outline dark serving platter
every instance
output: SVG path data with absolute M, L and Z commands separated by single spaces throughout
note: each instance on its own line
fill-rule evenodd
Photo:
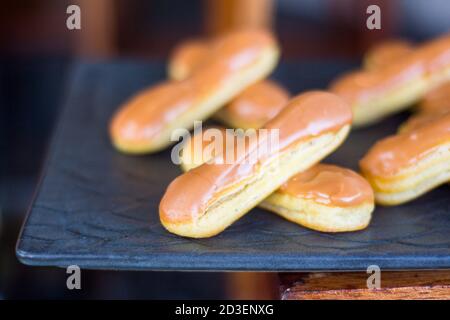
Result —
M 159 201 L 170 181 L 181 172 L 170 160 L 170 150 L 147 156 L 128 156 L 120 154 L 113 149 L 107 135 L 108 121 L 114 110 L 127 98 L 137 90 L 164 78 L 165 69 L 163 64 L 149 64 L 126 62 L 92 64 L 82 63 L 75 65 L 68 88 L 67 97 L 51 147 L 42 179 L 17 244 L 17 256 L 24 264 L 62 267 L 75 264 L 83 268 L 161 270 L 256 270 L 265 271 L 364 270 L 371 264 L 379 265 L 383 269 L 415 269 L 450 268 L 450 211 L 449 186 L 445 185 L 408 204 L 394 207 L 376 207 L 370 226 L 364 231 L 341 234 L 320 233 L 297 226 L 261 209 L 255 209 L 218 236 L 208 239 L 187 239 L 170 234 L 159 224 L 158 213 Z M 330 61 L 310 61 L 301 63 L 281 65 L 272 76 L 296 94 L 306 89 L 324 88 L 333 77 L 355 66 L 354 63 Z M 326 161 L 357 169 L 357 161 L 376 140 L 393 132 L 408 114 L 401 114 L 369 128 L 353 132 L 342 147 Z

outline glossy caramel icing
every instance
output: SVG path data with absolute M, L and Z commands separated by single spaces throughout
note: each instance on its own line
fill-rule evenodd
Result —
M 197 67 L 201 65 L 207 58 L 207 57 L 210 52 L 210 46 L 207 41 L 195 40 L 187 41 L 176 47 L 170 59 L 170 68 L 179 73 L 176 80 L 181 80 L 187 77 L 193 73 Z
M 237 120 L 240 123 L 244 122 L 250 124 L 247 126 L 257 127 L 262 125 L 277 115 L 280 111 L 287 103 L 289 99 L 289 93 L 278 84 L 273 81 L 265 80 L 255 84 L 246 89 L 229 104 L 221 110 L 225 115 Z
M 194 133 L 194 135 L 187 141 L 182 150 L 185 161 L 189 161 L 196 165 L 200 165 L 225 152 L 227 145 L 235 147 L 238 136 L 234 134 L 234 129 L 226 129 L 222 127 L 210 127 Z
M 420 112 L 427 113 L 433 113 L 437 112 L 440 113 L 450 111 L 450 82 L 448 82 L 438 87 L 426 94 L 422 101 L 420 102 L 419 107 Z
M 124 104 L 115 115 L 110 126 L 110 132 L 114 141 L 135 145 L 145 144 L 160 133 L 162 128 L 187 112 L 196 111 L 192 109 L 206 96 L 221 89 L 236 73 L 255 64 L 261 56 L 262 52 L 276 45 L 270 33 L 256 30 L 249 30 L 231 33 L 215 41 L 211 48 L 212 53 L 204 63 L 189 77 L 182 81 L 167 81 L 143 91 Z
M 450 114 L 450 110 L 445 110 L 441 111 L 437 111 L 433 113 L 421 113 L 411 116 L 405 123 L 401 125 L 400 132 L 405 132 L 414 130 L 423 126 L 438 119 L 439 119 L 447 114 Z
M 337 94 L 352 104 L 356 102 L 365 102 L 378 97 L 392 89 L 406 84 L 412 79 L 416 79 L 424 75 L 425 69 L 423 64 L 420 59 L 416 61 L 410 60 L 404 60 L 396 64 L 391 64 L 381 69 L 367 70 L 361 70 L 348 73 L 334 81 L 331 86 L 331 92 Z
M 348 105 L 340 98 L 327 92 L 313 91 L 302 94 L 291 100 L 285 108 L 273 119 L 266 124 L 263 128 L 279 130 L 279 142 L 274 149 L 268 150 L 265 139 L 259 139 L 248 147 L 245 153 L 239 153 L 237 160 L 232 163 L 206 163 L 181 175 L 170 184 L 160 203 L 161 218 L 171 222 L 192 219 L 204 213 L 210 203 L 227 189 L 250 177 L 263 164 L 278 153 L 284 151 L 292 145 L 328 132 L 335 132 L 351 123 L 351 111 Z M 258 154 L 255 162 L 245 160 Z
M 367 61 L 370 63 L 370 68 L 378 68 L 383 67 L 392 63 L 396 63 L 400 59 L 414 50 L 412 44 L 406 41 L 400 40 L 392 40 L 390 41 L 383 42 L 375 46 L 369 50 L 366 56 Z
M 405 85 L 414 79 L 418 79 L 422 77 L 426 77 L 435 72 L 438 72 L 450 66 L 450 36 L 444 36 L 424 44 L 402 58 L 384 66 L 373 70 L 361 70 L 347 74 L 333 82 L 331 86 L 331 91 L 339 95 L 352 104 L 355 102 L 363 102 L 377 97 L 399 86 Z
M 191 82 L 182 81 L 184 82 L 166 82 L 153 87 L 148 90 L 144 90 L 131 99 L 115 114 L 110 127 L 111 135 L 117 139 L 122 140 L 139 143 L 141 141 L 146 141 L 150 140 L 160 132 L 166 123 L 173 121 L 184 112 L 189 109 L 196 99 L 194 89 Z
M 226 106 L 220 110 L 223 116 L 231 118 L 233 122 L 246 124 L 245 127 L 259 127 L 275 116 L 289 100 L 290 95 L 284 88 L 274 81 L 268 80 L 264 80 L 248 87 Z M 183 78 L 191 74 L 207 59 L 208 55 L 212 54 L 213 42 L 201 41 L 189 41 L 177 47 L 171 61 L 171 67 L 176 67 L 184 74 Z
M 276 192 L 290 195 L 294 197 L 312 200 L 319 203 L 330 206 L 338 206 L 342 207 L 359 205 L 366 202 L 373 202 L 374 195 L 371 186 L 363 177 L 351 170 L 328 164 L 317 164 L 309 169 L 296 175 L 282 185 Z
M 325 164 L 318 164 L 313 167 L 305 171 L 294 176 L 280 187 L 276 192 L 279 194 L 287 194 L 295 197 L 307 199 L 320 203 L 324 205 L 345 207 L 359 205 L 365 202 L 373 202 L 373 192 L 368 182 L 358 174 L 351 170 L 333 165 Z M 216 142 L 206 137 L 206 130 L 203 130 L 192 137 L 183 149 L 183 152 L 190 152 L 191 158 L 195 157 L 195 153 L 203 152 L 205 148 Z M 224 128 L 212 128 L 217 130 L 224 137 L 219 145 L 214 145 L 215 148 L 213 156 L 218 154 L 226 148 L 225 139 L 234 139 L 238 138 Z M 210 158 L 206 158 L 201 162 L 206 162 Z
M 376 143 L 360 161 L 360 166 L 363 172 L 371 176 L 382 177 L 389 177 L 394 176 L 402 170 L 415 164 L 430 152 L 434 150 L 442 144 L 450 142 L 450 113 L 433 121 L 429 122 L 415 129 L 386 138 Z

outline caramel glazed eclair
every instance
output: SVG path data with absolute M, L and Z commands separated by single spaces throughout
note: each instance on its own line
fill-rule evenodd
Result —
M 376 202 L 381 204 L 392 205 L 400 204 L 414 199 L 432 189 L 450 180 L 450 113 L 439 118 L 393 136 L 384 139 L 376 143 L 360 161 L 360 165 L 362 172 L 374 189 Z
M 367 227 L 371 219 L 371 215 L 374 209 L 374 198 L 373 191 L 370 185 L 363 177 L 351 170 L 328 164 L 317 164 L 309 169 L 295 175 L 267 198 L 260 203 L 259 207 L 274 212 L 290 221 L 311 229 L 324 232 L 346 232 L 360 230 Z M 224 152 L 228 139 L 236 139 L 241 138 L 231 131 L 221 127 L 213 128 L 197 132 L 185 142 L 181 151 L 181 167 L 185 171 L 195 168 L 216 155 Z M 216 140 L 215 136 L 221 138 Z
M 161 201 L 159 209 L 161 222 L 168 231 L 179 235 L 197 238 L 215 236 L 254 207 L 294 175 L 309 168 L 334 150 L 344 141 L 350 129 L 351 119 L 351 111 L 348 105 L 338 96 L 326 92 L 312 91 L 300 95 L 290 101 L 277 116 L 266 124 L 263 128 L 270 132 L 274 131 L 278 133 L 278 143 L 268 149 L 265 139 L 250 139 L 254 142 L 242 153 L 238 153 L 238 158 L 230 164 L 225 159 L 232 150 L 216 156 L 212 162 L 205 163 L 181 175 L 169 185 Z M 256 162 L 247 160 L 256 157 Z
M 268 80 L 262 80 L 250 86 L 235 97 L 232 101 L 216 112 L 213 118 L 229 126 L 237 128 L 259 128 L 276 115 L 286 104 L 290 97 L 289 93 L 279 84 L 274 81 Z M 189 40 L 177 46 L 169 61 L 168 73 L 170 78 L 176 80 L 183 80 L 198 69 L 211 53 L 211 43 L 201 40 Z
M 450 111 L 450 81 L 448 81 L 427 93 L 414 109 L 417 113 L 408 119 L 400 128 L 399 132 L 409 131 L 442 116 Z M 367 69 L 376 69 L 382 67 L 402 58 L 406 55 L 412 52 L 414 48 L 412 44 L 403 40 L 392 40 L 390 41 L 382 42 L 369 50 L 364 57 L 364 67 Z
M 415 129 L 444 115 L 450 112 L 450 81 L 449 81 L 428 92 L 418 104 L 416 108 L 414 109 L 417 113 L 409 118 L 399 129 L 399 132 L 405 132 Z M 412 45 L 410 43 L 400 40 L 391 40 L 378 45 L 369 50 L 364 59 L 364 66 L 368 69 L 374 69 L 379 68 L 401 58 L 414 50 Z
M 418 113 L 412 117 L 400 128 L 407 130 L 418 126 L 442 115 L 450 111 L 450 81 L 448 81 L 425 94 L 423 98 L 414 110 Z M 406 55 L 412 52 L 414 48 L 412 44 L 403 40 L 390 40 L 379 44 L 369 50 L 364 57 L 364 67 L 367 69 L 376 69 L 384 66 L 403 58 Z
M 278 61 L 279 51 L 275 40 L 270 33 L 260 30 L 246 30 L 231 33 L 219 38 L 212 44 L 211 53 L 195 71 L 184 80 L 180 81 L 167 81 L 139 93 L 120 108 L 111 121 L 110 130 L 111 139 L 118 150 L 128 153 L 144 153 L 158 151 L 171 144 L 171 134 L 176 129 L 182 128 L 191 129 L 196 120 L 204 120 L 232 99 L 243 90 L 252 84 L 266 77 L 273 69 Z
M 417 110 L 419 113 L 426 114 L 441 114 L 450 111 L 450 81 L 442 85 L 429 92 L 419 104 Z
M 419 100 L 436 87 L 450 80 L 450 36 L 447 35 L 417 47 L 409 53 L 394 61 L 378 68 L 367 70 L 361 70 L 347 74 L 333 82 L 330 87 L 331 91 L 345 99 L 351 105 L 353 112 L 353 126 L 361 126 L 373 123 L 393 113 L 403 110 Z
M 426 95 L 424 99 L 420 102 L 417 108 L 418 113 L 412 116 L 403 124 L 399 127 L 399 132 L 403 132 L 410 131 L 435 120 L 440 118 L 445 115 L 450 113 L 450 82 L 448 82 L 443 85 L 433 90 L 433 91 Z
M 401 59 L 409 53 L 413 52 L 414 48 L 412 44 L 403 40 L 392 40 L 390 41 L 382 42 L 369 50 L 364 57 L 364 67 L 367 69 L 377 69 L 392 63 Z M 416 110 L 420 113 L 440 113 L 450 111 L 450 81 L 448 81 L 427 93 L 419 103 Z
M 395 40 L 390 40 L 381 42 L 370 48 L 364 56 L 363 61 L 364 68 L 368 70 L 372 70 L 381 68 L 400 60 L 400 59 L 414 51 L 414 45 L 409 42 L 404 40 L 397 39 Z

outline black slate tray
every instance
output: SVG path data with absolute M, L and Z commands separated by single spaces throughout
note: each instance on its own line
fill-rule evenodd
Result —
M 163 64 L 140 64 L 127 62 L 97 64 L 79 64 L 74 69 L 65 105 L 50 151 L 45 172 L 18 241 L 17 256 L 23 263 L 33 265 L 65 266 L 75 264 L 83 268 L 160 270 L 259 270 L 263 271 L 326 270 L 365 270 L 368 265 L 376 264 L 385 269 L 450 268 L 450 213 L 449 186 L 444 186 L 408 204 L 395 207 L 377 207 L 371 225 L 364 231 L 342 234 L 319 233 L 297 226 L 261 209 L 255 209 L 220 235 L 210 239 L 187 239 L 170 234 L 163 229 L 158 220 L 158 203 L 168 183 L 181 172 L 170 162 L 170 151 L 153 155 L 133 157 L 119 154 L 111 147 L 107 133 L 108 120 L 118 105 L 137 90 L 163 78 L 165 70 Z M 273 76 L 295 93 L 312 88 L 323 88 L 336 75 L 356 65 L 352 63 L 315 61 L 280 66 Z M 408 114 L 392 117 L 377 126 L 354 132 L 346 142 L 328 161 L 357 169 L 357 162 L 374 141 L 395 131 Z

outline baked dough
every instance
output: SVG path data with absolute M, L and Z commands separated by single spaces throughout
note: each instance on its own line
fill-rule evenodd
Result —
M 376 143 L 360 161 L 360 165 L 362 172 L 374 189 L 376 202 L 385 205 L 396 205 L 410 201 L 424 194 L 430 190 L 450 180 L 450 113 L 410 130 L 386 138 Z
M 189 77 L 182 81 L 167 81 L 139 93 L 123 105 L 113 117 L 110 127 L 110 135 L 113 143 L 118 150 L 127 153 L 141 154 L 158 151 L 172 144 L 171 137 L 174 130 L 182 128 L 188 129 L 192 128 L 196 120 L 203 120 L 207 118 L 249 86 L 266 77 L 274 68 L 278 60 L 279 52 L 276 42 L 272 35 L 266 31 L 256 30 L 235 31 L 217 39 L 211 49 L 213 53 Z
M 170 79 L 177 80 L 183 80 L 187 78 L 198 68 L 207 60 L 207 56 L 211 50 L 211 45 L 205 41 L 201 40 L 190 40 L 182 43 L 175 48 L 169 60 L 168 73 Z
M 262 202 L 259 206 L 276 213 L 288 220 L 311 229 L 324 232 L 345 232 L 361 230 L 368 226 L 374 209 L 374 195 L 371 186 L 362 176 L 351 170 L 328 164 L 317 164 L 311 168 L 294 176 Z
M 374 196 L 370 185 L 363 177 L 351 170 L 328 164 L 317 164 L 306 171 L 296 174 L 273 193 L 258 205 L 262 208 L 274 212 L 290 221 L 314 230 L 328 232 L 344 232 L 360 230 L 368 226 L 374 207 Z M 227 139 L 239 139 L 240 137 L 232 133 L 232 130 L 220 127 L 199 131 L 186 141 L 182 149 L 181 164 L 183 171 L 188 171 L 207 161 L 211 157 L 225 151 Z M 211 138 L 217 134 L 221 134 L 223 138 L 217 141 Z M 205 152 L 207 148 L 211 148 L 211 152 Z M 210 132 L 211 129 L 217 132 Z
M 235 128 L 241 128 L 246 129 L 262 127 L 267 122 L 278 114 L 290 99 L 290 94 L 279 84 L 274 81 L 268 80 L 263 80 L 251 86 L 246 89 L 228 104 L 214 115 L 214 118 L 220 121 L 226 125 Z
M 429 92 L 438 86 L 450 80 L 450 36 L 447 35 L 424 44 L 418 47 L 410 53 L 397 60 L 382 67 L 371 70 L 360 70 L 346 74 L 333 82 L 330 90 L 343 98 L 351 105 L 353 112 L 353 125 L 357 127 L 374 123 L 392 114 L 409 107 L 420 100 Z
M 287 103 L 290 97 L 289 93 L 281 85 L 274 81 L 270 80 L 263 80 L 250 86 L 238 95 L 229 103 L 222 108 L 214 115 L 214 119 L 219 121 L 228 126 L 236 128 L 259 128 L 276 115 Z M 197 69 L 198 69 L 211 53 L 211 46 L 210 42 L 203 40 L 190 40 L 182 43 L 176 47 L 169 62 L 169 77 L 176 80 L 182 80 L 186 78 Z
M 422 101 L 421 100 L 418 106 L 418 112 L 423 113 L 428 113 L 426 114 L 434 113 L 441 114 L 450 111 L 450 81 L 438 87 L 426 94 Z
M 206 163 L 185 173 L 174 180 L 167 189 L 160 203 L 160 220 L 167 230 L 178 235 L 197 238 L 215 236 L 254 207 L 291 177 L 311 167 L 337 148 L 345 139 L 350 129 L 351 111 L 348 105 L 340 98 L 327 92 L 311 91 L 300 95 L 291 100 L 283 110 L 262 128 L 271 132 L 275 130 L 278 134 L 278 142 L 274 148 L 267 148 L 267 139 L 257 139 L 231 163 L 225 162 L 226 154 L 217 155 L 212 163 Z M 248 162 L 252 158 L 257 161 Z
M 377 69 L 382 68 L 390 64 L 395 63 L 410 53 L 414 51 L 414 46 L 410 42 L 403 40 L 398 39 L 396 40 L 391 40 L 382 42 L 369 49 L 365 55 L 363 61 L 364 67 L 368 70 L 373 70 Z

